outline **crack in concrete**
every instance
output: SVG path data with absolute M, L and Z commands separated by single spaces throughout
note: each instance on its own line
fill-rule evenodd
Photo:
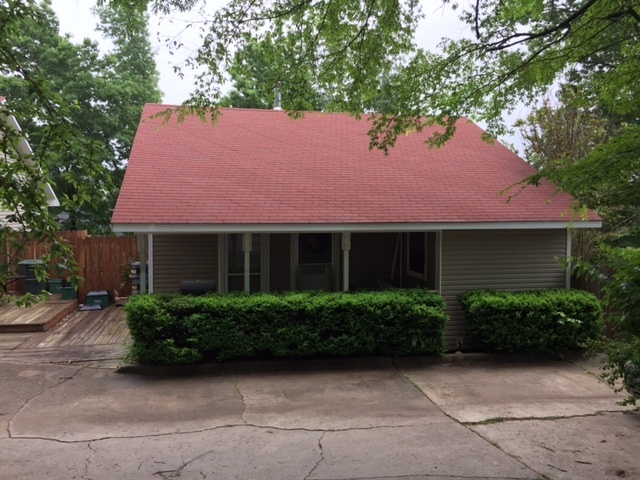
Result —
M 339 429 L 312 429 L 299 427 L 297 428 L 288 428 L 273 426 L 244 423 L 242 424 L 230 424 L 195 430 L 151 434 L 143 435 L 121 436 L 107 436 L 90 439 L 66 440 L 45 437 L 31 436 L 23 436 L 11 437 L 14 439 L 48 441 L 65 444 L 74 444 L 90 442 L 94 443 L 101 441 L 125 439 L 133 439 L 152 438 L 179 435 L 185 435 L 201 433 L 223 429 L 243 427 L 288 432 L 308 432 L 312 433 L 317 432 L 325 433 L 330 432 L 337 432 L 360 431 L 380 429 L 388 429 L 411 428 L 429 426 L 433 423 L 420 423 L 405 425 L 383 425 L 364 427 L 354 427 Z
M 320 457 L 308 474 L 304 477 L 304 480 L 308 480 L 316 469 L 318 468 L 319 464 L 323 461 L 324 457 L 324 452 L 322 444 L 322 441 L 327 432 L 328 431 L 324 431 L 321 435 L 318 440 L 318 445 L 320 456 Z
M 25 400 L 21 407 L 12 415 L 7 425 L 7 430 L 8 438 L 14 438 L 12 434 L 12 426 L 14 419 L 30 402 L 46 392 L 50 390 L 63 384 L 69 380 L 73 379 L 84 367 L 79 367 L 69 376 L 59 377 L 60 381 L 50 386 L 45 387 L 39 392 Z M 20 436 L 15 438 L 21 438 Z
M 427 480 L 434 477 L 432 474 L 422 475 L 408 474 L 406 475 L 378 476 L 374 477 L 369 476 L 365 477 L 360 477 L 336 478 L 331 480 L 399 480 L 403 479 L 418 480 Z M 477 480 L 477 476 L 446 475 L 445 475 L 436 475 L 435 478 L 441 479 L 464 480 Z M 492 475 L 491 480 L 531 480 L 530 477 L 493 477 Z M 548 479 L 547 477 L 542 476 L 537 480 L 543 480 Z M 329 480 L 327 479 L 318 479 L 321 480 Z
M 466 426 L 475 426 L 490 425 L 499 423 L 503 423 L 515 421 L 550 421 L 566 419 L 590 417 L 600 416 L 606 414 L 622 414 L 626 411 L 616 410 L 602 410 L 592 413 L 565 415 L 557 416 L 535 417 L 494 417 L 480 421 L 470 422 L 465 422 L 459 421 L 460 424 Z
M 449 414 L 439 405 L 431 399 L 429 397 L 423 389 L 419 387 L 416 383 L 393 362 L 392 365 L 403 377 L 406 381 L 412 385 L 426 398 L 442 412 L 447 417 L 460 425 L 467 430 L 473 433 L 493 447 L 499 450 L 510 457 L 525 468 L 529 470 L 540 478 L 544 478 L 541 474 L 522 461 L 520 458 L 510 454 L 504 450 L 495 442 L 493 442 L 469 427 L 469 425 L 462 422 Z
M 91 464 L 91 461 L 92 457 L 98 453 L 91 445 L 91 442 L 87 442 L 87 446 L 92 453 L 88 455 L 85 461 L 84 472 L 82 476 L 82 478 L 87 478 L 87 477 L 89 473 L 89 468 Z
M 206 456 L 215 452 L 215 450 L 210 450 L 200 454 L 185 462 L 183 458 L 182 465 L 176 469 L 172 470 L 167 470 L 155 472 L 152 474 L 155 476 L 160 476 L 164 480 L 175 478 L 181 476 L 183 470 L 190 464 Z M 202 472 L 199 473 L 204 476 Z
M 534 473 L 538 478 L 542 479 L 547 478 L 545 475 L 537 471 L 527 464 L 518 456 L 510 453 L 505 450 L 496 442 L 489 439 L 475 430 L 468 428 L 465 424 L 460 424 L 468 430 L 473 433 L 493 447 L 499 450 L 527 469 Z
M 247 421 L 244 417 L 247 408 L 246 401 L 246 397 L 241 391 L 238 384 L 239 380 L 239 377 L 236 373 L 234 381 L 234 385 L 237 391 L 241 398 L 242 403 L 242 407 L 241 418 L 245 424 L 249 425 Z
M 578 368 L 589 375 L 593 376 L 595 378 L 602 384 L 613 389 L 602 376 L 603 374 L 599 374 L 587 368 L 582 365 L 571 360 L 563 357 L 562 359 L 563 361 L 572 365 Z
M 395 363 L 395 358 L 392 358 L 392 367 L 402 376 L 405 381 L 411 385 L 423 396 L 431 403 L 435 406 L 445 415 L 450 418 L 451 418 L 447 413 L 426 394 L 426 392 L 421 389 L 409 376 L 409 375 L 402 371 Z

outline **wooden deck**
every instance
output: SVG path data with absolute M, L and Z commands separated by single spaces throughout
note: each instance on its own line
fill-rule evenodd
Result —
M 45 301 L 26 307 L 20 307 L 12 303 L 0 305 L 0 334 L 7 333 L 42 332 L 51 328 L 78 307 L 78 300 L 63 300 L 58 296 L 52 296 Z
M 0 335 L 0 359 L 24 363 L 79 363 L 111 368 L 116 366 L 126 354 L 125 343 L 129 338 L 129 332 L 126 323 L 126 313 L 122 307 L 110 306 L 103 310 L 91 311 L 74 311 L 50 330 L 36 333 L 6 333 Z
M 73 347 L 96 345 L 123 344 L 129 334 L 125 319 L 126 315 L 122 307 L 110 306 L 103 310 L 89 311 L 74 311 L 66 319 L 51 330 L 33 335 L 16 348 L 21 349 L 44 348 Z

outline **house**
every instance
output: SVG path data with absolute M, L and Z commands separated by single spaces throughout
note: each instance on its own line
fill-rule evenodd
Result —
M 10 219 L 16 213 L 16 209 L 10 208 L 6 205 L 0 204 L 0 231 L 7 229 L 16 229 L 20 225 L 16 222 Z M 33 152 L 26 138 L 21 136 L 16 147 L 16 156 L 23 158 L 26 165 L 33 165 L 33 162 L 30 158 Z M 0 112 L 0 122 L 4 123 L 4 128 L 10 129 L 20 135 L 21 129 L 17 120 L 14 115 L 9 114 L 7 115 Z M 46 196 L 47 204 L 50 208 L 59 206 L 59 202 L 50 184 L 43 182 L 42 187 Z M 12 162 L 16 160 L 10 156 L 6 156 L 3 161 Z M 5 97 L 0 97 L 0 105 L 6 101 Z
M 464 345 L 464 319 L 455 296 L 472 288 L 527 289 L 554 287 L 569 288 L 569 277 L 558 263 L 571 250 L 570 228 L 601 227 L 599 217 L 573 218 L 572 198 L 564 194 L 553 197 L 555 187 L 548 183 L 524 189 L 510 201 L 500 192 L 535 172 L 530 166 L 500 143 L 488 144 L 481 140 L 482 129 L 466 120 L 459 120 L 455 137 L 441 149 L 430 149 L 423 143 L 431 131 L 401 136 L 388 156 L 369 149 L 368 123 L 343 114 L 307 113 L 303 120 L 293 120 L 280 110 L 223 109 L 215 127 L 189 116 L 182 124 L 151 117 L 168 106 L 146 105 L 132 149 L 129 164 L 112 220 L 114 231 L 147 235 L 149 292 L 179 292 L 181 281 L 197 280 L 215 283 L 219 292 L 242 290 L 251 292 L 302 289 L 344 290 L 421 286 L 441 292 L 448 305 L 449 321 L 446 336 L 448 348 Z

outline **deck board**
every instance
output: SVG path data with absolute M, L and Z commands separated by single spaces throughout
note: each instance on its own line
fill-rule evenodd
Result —
M 72 313 L 60 324 L 51 330 L 34 335 L 18 347 L 18 349 L 63 348 L 79 349 L 86 346 L 97 345 L 122 345 L 127 338 L 129 333 L 126 324 L 126 313 L 122 307 L 110 306 L 103 310 L 97 311 L 76 311 Z
M 106 320 L 103 326 L 100 337 L 96 341 L 97 344 L 106 344 L 111 343 L 115 336 L 118 330 L 119 324 L 113 316 L 112 313 L 111 317 Z
M 0 305 L 0 333 L 9 333 L 32 332 L 44 331 L 51 328 L 71 312 L 77 308 L 77 300 L 64 300 L 54 297 L 27 307 L 20 307 L 13 303 Z
M 28 332 L 26 333 L 6 333 L 0 334 L 0 350 L 12 350 L 24 343 L 35 334 Z
M 9 327 L 8 331 L 0 331 L 0 360 L 13 361 L 23 363 L 78 363 L 98 368 L 114 368 L 119 364 L 126 353 L 125 343 L 129 340 L 129 332 L 126 322 L 126 313 L 123 307 L 111 306 L 99 311 L 77 311 L 77 300 L 71 301 L 43 302 L 28 308 L 20 308 L 10 304 L 0 306 L 0 327 Z M 40 331 L 24 332 L 23 327 L 34 329 L 34 324 Z M 48 325 L 53 325 L 48 330 L 42 331 Z
M 26 349 L 22 348 L 4 351 L 0 351 L 0 361 L 10 361 L 35 364 L 42 363 L 81 363 L 86 365 L 107 368 L 115 368 L 126 353 L 125 346 L 118 344 L 111 344 L 107 345 L 97 345 L 73 347 L 40 348 L 30 349 Z
M 71 316 L 68 320 L 71 325 L 69 332 L 61 341 L 58 346 L 75 346 L 88 344 L 87 339 L 92 331 L 98 327 L 97 322 L 92 321 L 95 317 L 90 317 L 89 314 L 98 312 L 77 312 L 76 314 Z

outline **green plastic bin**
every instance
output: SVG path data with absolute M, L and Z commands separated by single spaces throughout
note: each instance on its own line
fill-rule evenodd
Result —
M 101 290 L 103 291 L 91 291 L 87 293 L 85 300 L 85 305 L 98 305 L 103 309 L 109 306 L 109 296 L 107 291 Z
M 61 287 L 61 298 L 67 300 L 72 300 L 77 298 L 77 293 L 75 287 L 71 286 L 67 286 L 69 287 Z
M 50 279 L 49 282 L 49 292 L 53 294 L 57 294 L 61 293 L 62 283 L 62 279 Z

